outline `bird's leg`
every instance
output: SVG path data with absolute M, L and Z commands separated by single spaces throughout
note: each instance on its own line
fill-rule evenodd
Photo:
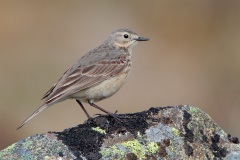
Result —
M 86 110 L 82 103 L 78 100 L 76 100 L 77 102 L 85 113 L 89 120 L 91 117 Z
M 104 112 L 110 116 L 120 121 L 121 122 L 123 121 L 121 120 L 114 114 L 106 110 L 91 102 L 88 102 L 91 106 L 96 108 Z

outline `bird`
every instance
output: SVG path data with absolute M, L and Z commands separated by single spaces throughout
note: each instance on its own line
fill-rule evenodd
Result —
M 137 33 L 128 29 L 118 29 L 110 34 L 106 40 L 99 46 L 92 50 L 91 50 L 84 55 L 68 69 L 46 94 L 43 95 L 42 100 L 44 100 L 43 104 L 35 111 L 25 120 L 21 124 L 17 129 L 19 129 L 27 123 L 28 121 L 47 108 L 55 104 L 63 101 L 69 99 L 75 99 L 89 119 L 91 117 L 86 110 L 82 103 L 88 103 L 89 105 L 98 109 L 113 117 L 119 119 L 116 115 L 95 104 L 97 102 L 110 97 L 114 94 L 121 88 L 129 74 L 132 68 L 132 48 L 136 45 L 138 41 L 147 41 L 150 39 L 139 36 Z

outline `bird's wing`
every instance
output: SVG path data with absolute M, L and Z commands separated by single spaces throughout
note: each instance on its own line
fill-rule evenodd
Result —
M 57 83 L 44 95 L 45 101 L 46 104 L 55 102 L 77 92 L 95 85 L 111 77 L 113 77 L 117 75 L 123 71 L 127 66 L 127 54 L 123 53 L 111 59 L 104 59 L 98 62 L 89 65 L 79 66 L 74 68 L 70 68 L 70 70 L 66 71 Z

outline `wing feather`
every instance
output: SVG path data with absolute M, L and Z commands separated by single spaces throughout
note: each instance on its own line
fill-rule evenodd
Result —
M 124 55 L 124 61 L 123 58 L 123 54 L 122 54 L 118 57 L 121 57 L 110 60 L 106 60 L 90 65 L 83 66 L 79 66 L 73 70 L 69 74 L 68 70 L 53 87 L 44 95 L 45 101 L 45 103 L 49 103 L 63 98 L 87 88 L 97 84 L 109 78 L 117 75 L 121 73 L 127 66 L 125 62 L 126 55 L 125 57 Z M 67 76 L 65 75 L 68 74 Z

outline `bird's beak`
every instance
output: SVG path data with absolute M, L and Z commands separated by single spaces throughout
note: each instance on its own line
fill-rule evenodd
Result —
M 137 37 L 139 38 L 135 38 L 134 40 L 139 41 L 148 41 L 150 39 L 142 37 Z

